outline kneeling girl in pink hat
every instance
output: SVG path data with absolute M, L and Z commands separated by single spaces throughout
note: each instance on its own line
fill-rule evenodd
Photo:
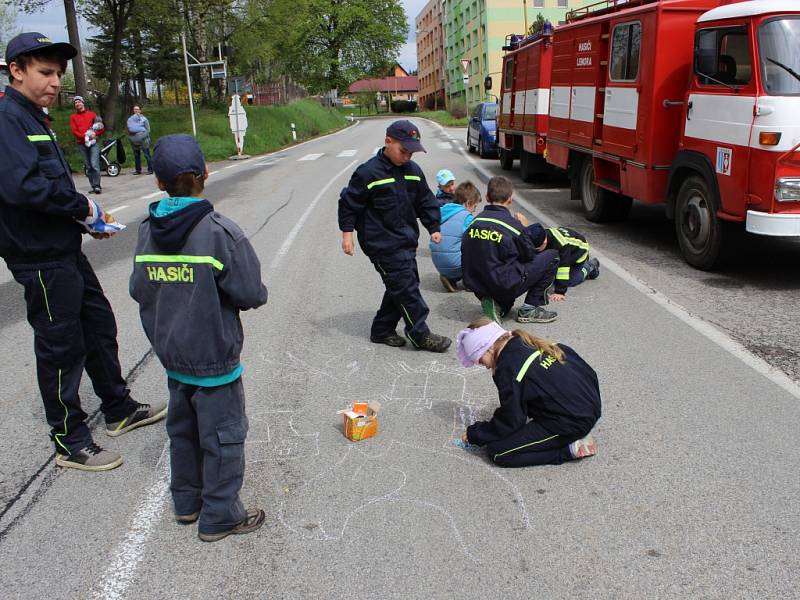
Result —
M 493 371 L 493 378 L 498 390 L 500 405 L 490 420 L 477 422 L 468 427 L 461 439 L 466 443 L 487 447 L 490 458 L 499 466 L 510 467 L 561 463 L 595 455 L 598 447 L 590 432 L 601 415 L 601 402 L 597 374 L 571 347 L 538 338 L 523 330 L 508 331 L 484 316 L 473 322 L 458 334 L 456 344 L 458 357 L 466 368 L 479 364 Z

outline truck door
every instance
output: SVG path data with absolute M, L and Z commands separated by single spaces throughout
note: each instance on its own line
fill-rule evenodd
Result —
M 611 44 L 607 80 L 605 85 L 603 115 L 603 147 L 605 151 L 633 159 L 636 149 L 636 135 L 639 101 L 639 71 L 642 25 L 640 20 L 615 24 L 611 32 Z
M 726 21 L 723 26 L 711 26 L 698 30 L 695 37 L 695 53 L 693 79 L 687 98 L 683 148 L 705 154 L 714 170 L 719 188 L 723 212 L 736 217 L 745 217 L 749 172 L 751 135 L 756 99 L 756 86 L 753 71 L 752 42 L 747 23 Z

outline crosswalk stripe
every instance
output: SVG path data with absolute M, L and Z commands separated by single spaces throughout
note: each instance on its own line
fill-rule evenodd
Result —
M 316 160 L 321 157 L 325 153 L 311 153 L 313 154 L 308 154 L 297 160 L 300 161 L 311 161 Z
M 450 142 L 438 142 L 438 147 L 441 149 L 451 149 L 452 147 Z
M 357 152 L 357 150 L 355 149 L 347 149 L 349 150 L 344 150 L 340 152 L 337 156 L 338 157 L 350 157 L 354 156 Z

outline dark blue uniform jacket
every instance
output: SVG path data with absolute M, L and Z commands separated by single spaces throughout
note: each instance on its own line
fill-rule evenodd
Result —
M 344 232 L 356 231 L 359 244 L 364 254 L 374 261 L 384 259 L 405 260 L 415 258 L 419 235 L 418 218 L 431 234 L 440 231 L 440 217 L 439 204 L 428 186 L 421 168 L 412 161 L 398 167 L 389 160 L 382 149 L 375 156 L 358 167 L 353 174 L 347 187 L 341 191 L 338 211 L 339 229 Z
M 533 260 L 536 250 L 526 228 L 509 211 L 506 207 L 490 204 L 475 218 L 464 234 L 462 241 L 462 267 L 465 285 L 480 297 L 487 296 L 497 298 L 517 296 L 520 283 L 527 278 L 526 264 Z
M 41 108 L 28 101 L 21 93 L 9 86 L 0 101 L 0 202 L 0 255 L 10 264 L 41 262 L 74 253 L 80 249 L 82 228 L 74 219 L 85 219 L 89 211 L 87 198 L 76 191 L 70 169 L 52 133 L 45 123 L 45 116 Z
M 551 355 L 543 354 L 527 345 L 515 335 L 506 345 L 499 356 L 493 379 L 498 389 L 500 405 L 489 422 L 476 422 L 467 429 L 469 442 L 480 446 L 506 438 L 524 426 L 530 418 L 552 433 L 568 436 L 586 434 L 601 416 L 601 401 L 597 376 L 594 370 L 569 346 L 558 344 L 565 354 L 565 363 L 560 363 Z
M 573 229 L 561 227 L 546 228 L 546 235 L 548 242 L 546 248 L 559 251 L 559 265 L 555 282 L 555 292 L 563 294 L 567 291 L 571 268 L 584 264 L 589 257 L 589 245 L 584 236 Z

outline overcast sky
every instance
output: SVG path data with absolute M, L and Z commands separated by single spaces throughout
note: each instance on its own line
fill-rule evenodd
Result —
M 24 31 L 38 31 L 49 37 L 54 41 L 64 41 L 68 39 L 65 22 L 63 3 L 52 1 L 43 12 L 29 15 L 22 13 L 18 16 L 17 25 Z M 403 46 L 398 60 L 402 66 L 408 70 L 416 69 L 416 56 L 414 22 L 414 18 L 425 5 L 428 0 L 400 0 L 405 8 L 409 25 L 407 42 Z M 81 22 L 82 42 L 93 34 L 86 23 Z

